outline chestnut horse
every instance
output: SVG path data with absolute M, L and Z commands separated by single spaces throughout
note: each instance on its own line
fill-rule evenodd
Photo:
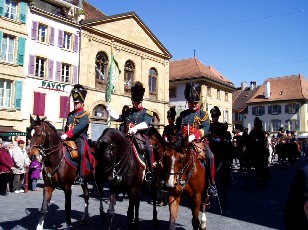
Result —
M 109 206 L 107 214 L 109 224 L 108 229 L 111 230 L 115 210 L 116 198 L 121 192 L 127 193 L 129 198 L 129 205 L 127 213 L 128 225 L 128 229 L 138 229 L 139 225 L 140 190 L 143 183 L 145 165 L 136 158 L 136 149 L 130 139 L 118 129 L 111 128 L 107 128 L 99 138 L 96 143 L 97 164 L 96 171 L 97 178 L 102 178 L 107 177 L 110 182 L 110 186 L 109 190 L 110 194 L 109 200 L 110 200 Z M 157 223 L 156 200 L 154 200 L 153 223 Z M 101 194 L 103 188 L 102 184 L 103 180 L 101 179 L 97 181 L 98 188 Z
M 29 151 L 29 158 L 33 155 L 42 157 L 42 171 L 44 183 L 43 188 L 43 201 L 41 209 L 39 222 L 37 226 L 37 230 L 43 229 L 44 221 L 48 205 L 51 199 L 52 193 L 57 187 L 63 190 L 65 194 L 66 227 L 66 229 L 70 229 L 71 221 L 71 196 L 72 192 L 71 187 L 74 183 L 77 173 L 76 169 L 71 166 L 65 159 L 67 148 L 64 142 L 60 138 L 56 129 L 52 124 L 44 119 L 40 119 L 38 116 L 34 120 L 30 115 L 30 120 L 31 124 L 29 132 L 31 132 L 31 141 Z M 84 215 L 81 221 L 82 224 L 86 223 L 88 217 L 89 193 L 87 184 L 90 174 L 87 170 L 84 176 L 85 182 L 82 186 L 85 203 Z
M 192 213 L 192 225 L 194 230 L 199 229 L 206 229 L 206 202 L 207 198 L 206 173 L 199 160 L 195 149 L 203 148 L 198 145 L 201 143 L 189 143 L 186 138 L 182 140 L 183 144 L 181 147 L 175 147 L 168 144 L 165 151 L 163 165 L 164 170 L 167 174 L 167 185 L 169 188 L 169 209 L 170 213 L 169 230 L 173 230 L 176 229 L 176 222 L 181 196 L 185 195 L 189 198 L 190 206 Z M 202 212 L 201 223 L 200 225 L 199 216 L 200 208 Z

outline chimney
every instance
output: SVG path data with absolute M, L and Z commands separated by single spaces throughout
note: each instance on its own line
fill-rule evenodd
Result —
M 265 87 L 265 94 L 264 95 L 267 100 L 269 98 L 271 93 L 270 90 L 270 83 L 271 82 L 267 81 Z
M 247 82 L 246 81 L 242 81 L 241 84 L 241 90 L 244 90 L 247 86 Z
M 251 81 L 250 84 L 250 90 L 254 90 L 256 87 L 256 81 Z

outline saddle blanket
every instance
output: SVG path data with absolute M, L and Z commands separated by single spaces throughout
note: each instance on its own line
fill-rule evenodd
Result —
M 135 146 L 131 140 L 132 139 L 127 138 L 128 143 L 130 143 L 133 151 L 138 163 L 143 167 L 144 170 L 145 168 L 145 159 L 143 155 L 138 153 L 138 152 Z
M 73 160 L 70 155 L 69 151 L 64 151 L 66 152 L 64 157 L 66 162 L 73 168 L 76 170 L 78 170 L 78 162 Z M 90 172 L 92 171 L 91 165 L 89 160 L 90 159 L 86 158 L 86 170 Z

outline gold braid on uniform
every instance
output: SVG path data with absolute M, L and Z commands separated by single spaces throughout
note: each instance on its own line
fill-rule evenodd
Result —
M 209 115 L 207 111 L 206 110 L 205 115 L 203 118 L 200 118 L 200 117 L 196 115 L 194 120 L 194 124 L 195 122 L 198 123 L 200 126 L 201 124 L 202 123 L 206 120 L 208 119 Z
M 81 115 L 79 116 L 75 116 L 74 119 L 74 124 L 76 124 L 77 120 L 78 120 L 86 115 L 88 115 L 89 124 L 91 122 L 90 117 L 90 113 L 86 111 Z

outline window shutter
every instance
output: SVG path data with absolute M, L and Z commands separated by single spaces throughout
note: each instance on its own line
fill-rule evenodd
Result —
M 78 67 L 74 65 L 73 68 L 73 84 L 77 84 L 78 82 Z
M 272 114 L 272 106 L 270 106 L 272 105 L 268 106 L 268 114 Z
M 60 96 L 60 118 L 66 118 L 69 112 L 70 108 L 70 104 L 69 97 L 65 96 Z
M 256 107 L 254 107 L 256 106 L 252 107 L 252 115 L 255 115 L 256 113 Z
M 0 16 L 3 16 L 4 12 L 4 0 L 0 0 Z
M 52 45 L 54 45 L 54 38 L 55 28 L 51 27 L 50 30 L 49 44 Z
M 26 23 L 26 19 L 27 7 L 27 3 L 25 2 L 20 2 L 20 12 L 19 19 L 21 23 Z
M 56 64 L 56 72 L 55 79 L 56 81 L 60 81 L 61 77 L 61 73 L 62 63 L 57 61 Z
M 15 104 L 15 109 L 21 110 L 21 106 L 22 90 L 22 81 L 16 81 L 15 86 L 15 101 L 14 106 Z
M 38 31 L 38 22 L 34 21 L 32 23 L 31 38 L 32 40 L 36 40 L 37 39 Z
M 296 113 L 299 111 L 300 105 L 298 104 L 296 104 Z
M 36 115 L 40 116 L 44 116 L 45 108 L 45 94 L 37 92 L 34 92 L 34 99 L 33 114 Z
M 278 114 L 281 114 L 281 105 L 278 105 Z
M 24 60 L 25 46 L 25 42 L 26 42 L 25 38 L 23 38 L 19 37 L 18 40 L 18 45 L 17 60 L 17 64 L 21 66 L 25 65 L 24 64 Z
M 53 80 L 53 71 L 54 61 L 53 60 L 49 60 L 48 69 L 48 78 L 49 80 Z
M 289 104 L 285 105 L 285 113 L 289 113 L 289 105 L 287 105 Z
M 1 50 L 2 48 L 3 32 L 1 31 L 0 31 L 0 56 L 2 52 Z M 1 1 L 2 0 L 0 0 L 0 1 Z
M 62 30 L 58 30 L 58 47 L 61 48 L 63 47 L 63 31 Z
M 74 52 L 78 52 L 78 49 L 79 39 L 78 35 L 74 35 L 74 43 L 73 50 Z
M 33 55 L 29 55 L 29 63 L 28 70 L 28 74 L 33 76 L 34 75 L 35 65 L 35 56 Z
M 261 106 L 261 114 L 264 115 L 265 113 L 265 107 L 263 106 Z

